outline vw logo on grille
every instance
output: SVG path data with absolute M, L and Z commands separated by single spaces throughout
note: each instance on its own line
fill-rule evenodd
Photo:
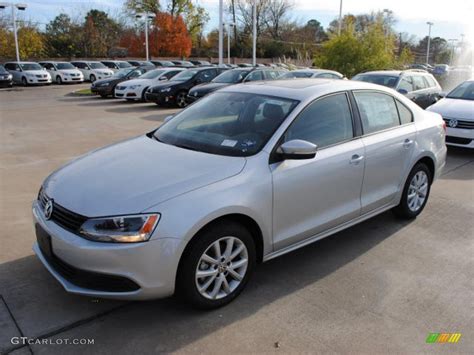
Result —
M 455 128 L 458 124 L 458 123 L 457 119 L 453 119 L 455 118 L 451 119 L 450 119 L 448 123 L 448 124 L 451 128 Z
M 46 220 L 48 220 L 51 218 L 54 206 L 54 201 L 51 199 L 46 202 L 46 203 L 43 210 Z

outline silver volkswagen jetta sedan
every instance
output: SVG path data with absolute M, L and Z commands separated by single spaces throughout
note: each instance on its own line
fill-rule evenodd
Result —
M 276 257 L 335 233 L 389 209 L 406 218 L 415 218 L 425 207 L 432 183 L 439 175 L 445 163 L 446 151 L 444 122 L 438 114 L 424 111 L 403 96 L 388 88 L 361 82 L 303 79 L 238 85 L 226 88 L 199 101 L 167 121 L 155 131 L 84 155 L 56 171 L 46 179 L 33 206 L 37 238 L 34 250 L 45 266 L 67 291 L 78 294 L 121 299 L 148 299 L 178 294 L 199 308 L 221 307 L 236 297 L 247 283 L 256 263 Z

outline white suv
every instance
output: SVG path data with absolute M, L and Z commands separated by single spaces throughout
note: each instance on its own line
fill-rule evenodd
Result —
M 53 81 L 54 81 L 58 84 L 67 83 L 80 83 L 84 81 L 84 77 L 81 71 L 75 68 L 71 63 L 65 62 L 47 61 L 49 62 L 39 62 L 39 64 L 45 68 L 51 76 Z
M 97 80 L 106 79 L 111 77 L 115 73 L 110 69 L 108 69 L 105 65 L 98 61 L 74 61 L 70 63 L 81 71 L 84 76 L 84 80 L 87 81 L 93 82 Z

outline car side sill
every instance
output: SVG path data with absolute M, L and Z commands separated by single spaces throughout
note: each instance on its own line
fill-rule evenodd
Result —
M 352 220 L 310 237 L 299 242 L 274 252 L 268 254 L 263 258 L 263 262 L 265 262 L 300 248 L 322 239 L 364 221 L 384 212 L 396 206 L 397 205 L 392 203 L 383 206 L 377 209 L 367 213 Z

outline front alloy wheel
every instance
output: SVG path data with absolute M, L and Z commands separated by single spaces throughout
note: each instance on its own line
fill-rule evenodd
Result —
M 247 283 L 256 263 L 256 252 L 254 239 L 248 230 L 242 225 L 233 221 L 227 220 L 215 223 L 207 227 L 193 238 L 183 254 L 178 271 L 176 287 L 176 293 L 197 308 L 210 309 L 222 306 L 230 302 L 239 295 Z
M 179 108 L 183 108 L 187 106 L 186 98 L 187 94 L 186 92 L 182 91 L 178 93 L 176 97 L 176 103 Z
M 61 83 L 62 85 L 62 80 L 60 76 L 58 75 L 56 78 L 56 83 L 60 85 Z

